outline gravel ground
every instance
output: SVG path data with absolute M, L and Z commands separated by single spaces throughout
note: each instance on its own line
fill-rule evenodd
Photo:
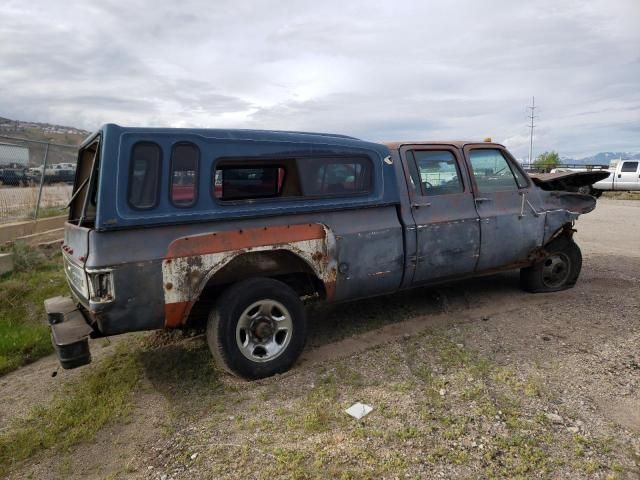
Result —
M 136 410 L 129 423 L 106 428 L 91 445 L 80 446 L 62 454 L 44 454 L 18 467 L 10 478 L 155 478 L 159 479 L 238 478 L 640 478 L 640 202 L 600 200 L 596 211 L 579 219 L 576 239 L 584 254 L 582 277 L 574 289 L 560 293 L 531 295 L 518 290 L 517 271 L 433 289 L 420 289 L 392 296 L 359 302 L 312 314 L 310 343 L 298 365 L 286 375 L 249 383 L 223 374 L 211 367 L 202 337 L 153 336 L 154 343 L 140 353 L 144 382 L 135 396 Z M 0 394 L 0 412 L 11 402 L 13 413 L 47 400 L 43 387 L 28 390 L 22 379 L 51 374 L 51 359 L 44 359 L 1 379 L 2 391 L 22 394 Z M 353 420 L 342 411 L 357 400 L 372 405 L 375 410 L 362 421 Z M 72 378 L 72 372 L 61 372 L 51 383 Z

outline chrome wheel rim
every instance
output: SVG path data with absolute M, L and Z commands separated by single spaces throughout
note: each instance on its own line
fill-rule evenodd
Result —
M 555 253 L 544 260 L 542 273 L 543 277 L 542 280 L 545 285 L 550 288 L 556 288 L 561 286 L 565 283 L 569 276 L 570 270 L 570 261 L 567 255 L 563 253 Z
M 287 308 L 279 302 L 269 299 L 263 299 L 253 303 L 244 310 L 239 319 L 236 329 L 236 342 L 241 353 L 250 360 L 256 362 L 264 362 L 273 360 L 284 352 L 289 344 L 292 336 L 293 326 L 291 315 Z

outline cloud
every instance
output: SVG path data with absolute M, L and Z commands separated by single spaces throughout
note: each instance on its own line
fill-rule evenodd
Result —
M 162 1 L 70 0 L 64 3 L 34 0 L 26 2 L 11 0 L 0 3 L 0 116 L 94 128 L 106 122 L 136 125 L 285 129 L 340 132 L 372 140 L 482 138 L 489 136 L 508 145 L 519 159 L 528 156 L 527 107 L 533 94 L 538 105 L 533 153 L 553 149 L 567 156 L 587 155 L 602 150 L 640 150 L 640 61 L 638 56 L 640 5 L 636 0 L 605 1 L 477 2 L 473 0 L 374 2 L 258 1 L 204 0 Z

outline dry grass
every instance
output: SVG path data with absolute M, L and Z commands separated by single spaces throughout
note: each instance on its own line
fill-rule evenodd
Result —
M 603 192 L 602 197 L 603 198 L 618 200 L 640 200 L 640 192 Z

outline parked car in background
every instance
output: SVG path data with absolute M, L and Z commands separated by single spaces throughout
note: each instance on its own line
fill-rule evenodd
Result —
M 89 338 L 143 330 L 204 326 L 211 352 L 222 367 L 242 377 L 259 378 L 288 370 L 302 351 L 306 338 L 306 302 L 337 303 L 511 269 L 520 269 L 521 287 L 530 292 L 550 292 L 572 287 L 579 277 L 583 257 L 573 237 L 575 219 L 595 208 L 594 197 L 555 190 L 555 181 L 529 177 L 503 145 L 487 142 L 402 142 L 376 144 L 341 135 L 266 131 L 128 128 L 108 124 L 89 137 L 80 148 L 75 182 L 63 247 L 64 266 L 72 296 L 51 298 L 45 302 L 55 347 L 64 368 L 73 368 L 90 362 Z
M 9 186 L 25 186 L 29 184 L 30 179 L 25 168 L 21 167 L 16 168 L 12 167 L 0 167 L 0 185 Z
M 575 188 L 575 191 L 600 197 L 604 191 L 640 191 L 640 162 L 637 160 L 624 160 L 611 160 L 610 166 L 586 166 L 581 168 L 577 166 L 568 167 L 564 166 L 553 169 L 551 173 L 559 176 L 568 172 L 604 172 L 600 179 L 596 179 L 590 184 L 586 184 L 582 181 L 580 186 Z M 568 176 L 575 181 L 576 176 Z
M 71 184 L 74 182 L 76 169 L 74 164 L 69 163 L 60 163 L 56 164 L 52 164 L 45 169 L 45 183 L 49 184 L 54 183 L 66 183 Z M 43 168 L 44 167 L 40 166 L 29 169 L 29 175 L 32 180 L 38 184 L 41 180 Z

